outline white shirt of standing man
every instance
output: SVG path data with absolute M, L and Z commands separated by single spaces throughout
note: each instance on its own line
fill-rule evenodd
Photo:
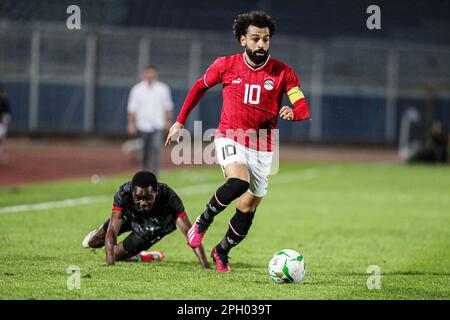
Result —
M 127 108 L 128 114 L 128 131 L 129 135 L 133 136 L 137 135 L 137 131 L 150 132 L 169 128 L 172 120 L 172 114 L 174 106 L 169 86 L 166 84 L 157 80 L 158 75 L 156 67 L 150 66 L 144 69 L 143 74 L 143 80 L 132 87 L 128 99 L 128 104 Z

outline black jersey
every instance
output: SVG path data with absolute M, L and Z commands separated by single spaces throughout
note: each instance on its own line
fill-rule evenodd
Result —
M 178 195 L 167 185 L 163 183 L 158 183 L 157 188 L 157 196 L 153 208 L 147 213 L 142 213 L 138 211 L 133 199 L 131 180 L 118 188 L 114 197 L 113 210 L 117 210 L 121 211 L 125 220 L 131 223 L 132 230 L 142 236 L 149 237 L 162 237 L 176 229 L 176 219 L 186 214 L 183 203 Z

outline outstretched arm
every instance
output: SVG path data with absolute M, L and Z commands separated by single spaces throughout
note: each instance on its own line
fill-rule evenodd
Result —
M 185 123 L 190 113 L 195 107 L 206 92 L 210 88 L 206 85 L 204 80 L 205 76 L 204 76 L 197 81 L 190 90 L 185 100 L 181 110 L 176 120 L 178 122 L 182 124 Z
M 108 266 L 115 265 L 115 249 L 117 241 L 117 237 L 123 223 L 123 220 L 121 211 L 113 210 L 112 213 L 105 239 L 105 244 L 106 262 Z
M 186 238 L 187 234 L 187 233 L 191 227 L 192 226 L 187 215 L 182 215 L 184 216 L 179 217 L 176 222 L 178 227 Z M 199 260 L 200 263 L 203 268 L 209 268 L 209 264 L 206 257 L 204 249 L 202 245 L 201 244 L 198 248 L 194 249 L 193 250 L 195 254 Z
M 165 146 L 169 145 L 172 141 L 172 137 L 178 143 L 180 142 L 181 130 L 188 117 L 190 113 L 195 107 L 208 89 L 203 80 L 205 78 L 203 77 L 197 81 L 191 89 L 187 97 L 179 114 L 175 123 L 171 127 L 168 134 L 166 139 Z
M 166 146 L 170 144 L 172 139 L 177 141 L 178 144 L 180 142 L 181 130 L 185 123 L 190 113 L 195 107 L 206 92 L 210 88 L 221 82 L 221 78 L 225 63 L 223 58 L 217 58 L 214 62 L 207 70 L 205 74 L 198 80 L 190 90 L 188 95 L 175 122 L 170 129 L 165 144 Z

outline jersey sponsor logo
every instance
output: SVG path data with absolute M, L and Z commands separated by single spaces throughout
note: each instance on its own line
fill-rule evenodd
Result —
M 237 84 L 239 84 L 243 81 L 239 78 L 232 80 L 232 83 Z
M 264 81 L 264 88 L 269 91 L 274 89 L 275 83 L 274 85 L 274 81 L 270 79 L 268 79 Z

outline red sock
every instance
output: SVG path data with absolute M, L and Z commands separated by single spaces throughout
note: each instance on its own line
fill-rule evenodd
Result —
M 138 261 L 149 262 L 153 261 L 153 254 L 149 253 L 144 253 L 142 252 L 138 254 Z

